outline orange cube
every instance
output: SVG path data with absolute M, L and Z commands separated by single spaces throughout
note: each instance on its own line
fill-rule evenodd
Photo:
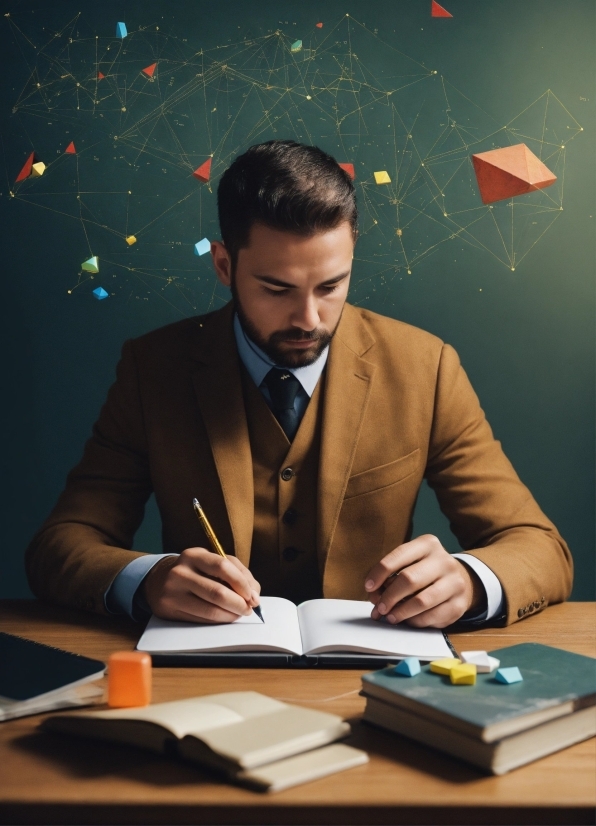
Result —
M 144 652 L 134 651 L 120 651 L 113 654 L 109 657 L 108 672 L 108 706 L 117 708 L 146 706 L 150 704 L 151 698 L 151 682 L 152 678 L 151 667 L 152 663 L 150 655 Z

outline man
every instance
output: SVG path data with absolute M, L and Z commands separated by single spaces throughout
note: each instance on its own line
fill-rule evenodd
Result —
M 567 546 L 516 475 L 493 436 L 453 349 L 428 333 L 346 303 L 357 231 L 355 192 L 348 175 L 323 151 L 284 140 L 253 146 L 224 172 L 217 195 L 222 241 L 211 243 L 216 277 L 231 290 L 233 301 L 221 310 L 165 327 L 124 345 L 118 373 L 80 463 L 70 474 L 65 491 L 26 553 L 30 586 L 38 596 L 88 609 L 192 621 L 229 622 L 252 611 L 262 593 L 300 601 L 321 596 L 372 600 L 372 618 L 441 628 L 457 621 L 509 623 L 569 596 L 573 567 Z M 434 490 L 465 553 L 451 556 L 434 536 L 411 537 L 414 506 L 423 477 Z M 152 490 L 162 517 L 164 556 L 129 551 Z M 198 497 L 229 557 L 224 560 L 208 550 L 191 504 Z

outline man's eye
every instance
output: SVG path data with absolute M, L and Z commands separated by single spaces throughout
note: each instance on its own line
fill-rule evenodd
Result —
M 264 287 L 265 291 L 269 294 L 276 295 L 284 295 L 288 293 L 288 289 L 284 288 Z
M 326 293 L 332 293 L 337 290 L 338 286 L 338 284 L 334 284 L 336 285 L 324 286 L 321 289 Z

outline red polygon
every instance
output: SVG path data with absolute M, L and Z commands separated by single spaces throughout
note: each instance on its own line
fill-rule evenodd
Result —
M 210 178 L 212 159 L 210 158 L 206 161 L 191 174 L 195 177 L 202 182 L 207 183 Z
M 27 178 L 31 175 L 32 166 L 35 160 L 35 154 L 36 153 L 32 152 L 25 163 L 16 179 L 16 182 L 19 182 Z
M 67 147 L 65 150 L 65 154 L 76 154 L 76 150 L 75 147 L 74 142 L 71 142 Z
M 451 18 L 454 16 L 440 5 L 435 1 L 437 0 L 432 0 L 431 7 L 431 17 Z
M 472 159 L 482 202 L 486 204 L 514 197 L 547 187 L 556 182 L 557 178 L 524 143 L 472 155 Z
M 97 79 L 100 80 L 105 78 L 105 76 L 100 70 L 97 74 Z
M 351 179 L 354 180 L 355 178 L 355 172 L 354 165 L 351 163 L 339 163 L 340 168 L 347 172 Z
M 321 22 L 319 22 L 315 24 L 317 28 L 323 28 L 323 23 Z
M 142 71 L 145 75 L 149 77 L 153 77 L 157 64 L 158 63 L 155 63 L 150 65 L 143 69 L 142 70 Z

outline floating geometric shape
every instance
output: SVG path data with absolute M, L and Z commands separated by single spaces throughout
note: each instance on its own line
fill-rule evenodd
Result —
M 451 683 L 455 685 L 474 685 L 476 682 L 476 678 L 477 670 L 475 665 L 471 664 L 461 664 L 453 667 L 449 673 Z
M 81 264 L 81 270 L 88 272 L 95 274 L 99 272 L 98 260 L 97 256 L 93 256 Z
M 442 658 L 442 659 L 434 661 L 430 663 L 430 670 L 431 672 L 443 675 L 448 675 L 453 667 L 461 664 L 461 660 L 456 658 Z
M 524 143 L 472 155 L 472 159 L 482 202 L 486 204 L 524 194 L 550 186 L 557 180 L 556 176 L 536 157 Z
M 19 182 L 27 178 L 31 175 L 32 166 L 34 162 L 36 153 L 32 152 L 25 163 L 16 179 L 16 182 Z
M 339 165 L 350 177 L 353 181 L 355 178 L 355 172 L 354 165 L 351 163 L 340 163 Z
M 473 664 L 475 665 L 478 673 L 490 673 L 500 666 L 500 662 L 497 658 L 489 656 L 486 651 L 478 650 L 472 651 L 462 652 L 461 656 L 463 663 Z
M 400 661 L 400 662 L 394 669 L 394 673 L 409 677 L 415 676 L 421 672 L 420 661 L 414 657 L 408 657 Z
M 108 293 L 101 287 L 95 288 L 92 292 L 94 296 L 97 300 L 102 300 L 108 297 Z
M 126 241 L 129 246 L 131 246 L 136 243 L 137 243 L 137 238 L 133 235 L 131 235 L 126 237 Z
M 191 174 L 195 177 L 206 184 L 210 178 L 212 159 L 210 158 L 206 161 Z
M 68 146 L 67 146 L 65 150 L 65 154 L 76 154 L 76 150 L 75 147 L 74 142 L 70 142 Z
M 132 651 L 120 651 L 110 655 L 108 673 L 108 706 L 117 708 L 146 706 L 150 704 L 151 700 L 152 661 L 150 655 L 144 652 Z
M 107 76 L 100 71 L 98 71 L 97 75 L 97 79 L 100 80 L 105 78 Z
M 323 28 L 323 24 L 324 25 L 322 22 L 318 22 L 315 24 L 318 29 Z
M 147 77 L 153 77 L 157 64 L 158 63 L 154 63 L 141 70 Z
M 210 241 L 206 237 L 201 240 L 194 245 L 194 255 L 201 256 L 205 254 L 210 251 L 211 245 Z
M 37 162 L 32 164 L 31 171 L 31 177 L 41 177 L 44 173 L 46 169 L 46 165 L 42 162 Z
M 116 27 L 116 37 L 121 39 L 125 38 L 128 34 L 126 24 L 123 22 L 117 22 Z
M 451 18 L 454 16 L 445 9 L 434 0 L 432 0 L 431 7 L 431 17 Z
M 290 49 L 291 53 L 296 53 L 301 51 L 303 46 L 303 44 L 302 40 L 298 40 L 291 44 L 291 45 Z
M 523 678 L 518 667 L 509 667 L 505 668 L 499 668 L 495 675 L 495 681 L 505 684 L 511 684 L 523 681 Z
M 391 183 L 391 179 L 389 175 L 386 171 L 378 171 L 374 173 L 374 177 L 377 184 L 387 184 Z

